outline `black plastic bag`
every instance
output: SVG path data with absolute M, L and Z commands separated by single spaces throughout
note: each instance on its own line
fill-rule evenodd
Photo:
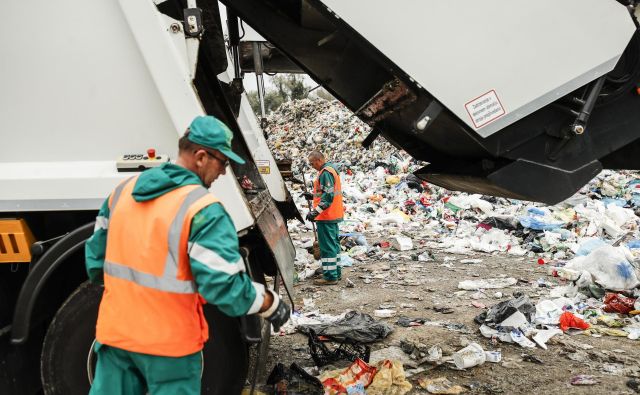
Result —
M 393 331 L 393 327 L 381 321 L 377 321 L 369 315 L 355 311 L 351 311 L 346 313 L 345 317 L 332 323 L 313 325 L 301 325 L 297 327 L 298 330 L 308 335 L 309 329 L 313 329 L 318 336 L 327 336 L 338 341 L 356 343 L 370 343 L 384 339 L 387 335 Z
M 536 309 L 527 295 L 520 295 L 513 299 L 501 302 L 491 307 L 487 312 L 483 312 L 474 319 L 477 324 L 499 324 L 507 318 L 517 311 L 521 311 L 530 323 L 535 315 Z
M 275 394 L 280 395 L 280 394 L 295 395 L 299 394 L 318 395 L 324 394 L 323 384 L 318 379 L 308 373 L 302 368 L 293 362 L 290 367 L 286 368 L 282 363 L 278 363 L 273 369 L 267 380 L 267 384 L 274 386 Z

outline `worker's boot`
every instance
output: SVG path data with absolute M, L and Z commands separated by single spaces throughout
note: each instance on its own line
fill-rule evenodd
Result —
M 315 279 L 313 282 L 314 285 L 336 285 L 338 284 L 338 280 L 329 280 L 322 278 L 320 279 Z

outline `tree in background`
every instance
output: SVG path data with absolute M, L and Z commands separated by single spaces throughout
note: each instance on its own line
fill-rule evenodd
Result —
M 271 82 L 276 88 L 267 88 L 264 96 L 265 110 L 267 114 L 277 109 L 284 101 L 303 99 L 309 97 L 309 87 L 305 85 L 303 76 L 296 74 L 278 74 L 270 78 Z M 248 97 L 252 108 L 256 114 L 260 114 L 260 105 L 257 91 L 250 91 Z

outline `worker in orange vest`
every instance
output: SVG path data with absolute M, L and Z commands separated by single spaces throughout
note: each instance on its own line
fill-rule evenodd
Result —
M 334 165 L 326 162 L 324 155 L 318 151 L 312 151 L 307 158 L 311 166 L 318 171 L 318 175 L 314 181 L 314 188 L 313 195 L 304 195 L 309 199 L 313 199 L 313 209 L 307 214 L 306 220 L 316 221 L 321 258 L 323 278 L 313 281 L 317 285 L 336 285 L 341 278 L 340 255 L 340 245 L 338 237 L 339 231 L 339 224 L 342 220 L 344 215 L 342 196 L 341 181 L 338 173 Z
M 199 116 L 194 119 L 186 133 L 179 140 L 179 152 L 176 164 L 169 163 L 146 171 L 121 183 L 104 203 L 96 220 L 95 232 L 87 242 L 85 251 L 87 271 L 91 282 L 104 283 L 104 292 L 100 306 L 96 330 L 97 367 L 90 394 L 200 394 L 201 351 L 209 333 L 202 306 L 206 302 L 216 305 L 225 315 L 238 316 L 258 313 L 272 323 L 276 330 L 290 318 L 290 308 L 274 292 L 267 290 L 263 284 L 251 281 L 239 252 L 238 238 L 232 221 L 222 205 L 207 189 L 224 172 L 230 159 L 239 164 L 245 163 L 231 148 L 232 133 L 224 123 L 211 116 Z

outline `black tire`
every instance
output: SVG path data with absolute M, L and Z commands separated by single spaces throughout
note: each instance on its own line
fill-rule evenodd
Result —
M 249 362 L 249 348 L 242 335 L 238 318 L 227 317 L 214 306 L 208 304 L 203 307 L 209 326 L 209 339 L 204 348 L 204 368 L 202 380 L 202 394 L 213 395 L 231 395 L 240 394 L 245 383 Z
M 85 282 L 70 295 L 57 312 L 46 333 L 41 356 L 41 375 L 44 395 L 85 395 L 89 392 L 90 384 L 87 369 L 87 361 L 95 335 L 95 327 L 99 305 L 103 291 L 103 287 Z
M 95 326 L 103 287 L 85 282 L 69 297 L 58 311 L 47 332 L 44 342 L 41 360 L 41 375 L 45 395 L 85 395 L 89 392 L 90 384 L 87 363 L 95 334 Z M 204 305 L 204 313 L 210 325 L 210 339 L 204 346 L 204 370 L 202 380 L 202 394 L 213 395 L 226 395 L 239 394 L 245 382 L 249 361 L 248 348 L 242 337 L 238 319 L 229 317 L 223 314 L 213 305 Z

